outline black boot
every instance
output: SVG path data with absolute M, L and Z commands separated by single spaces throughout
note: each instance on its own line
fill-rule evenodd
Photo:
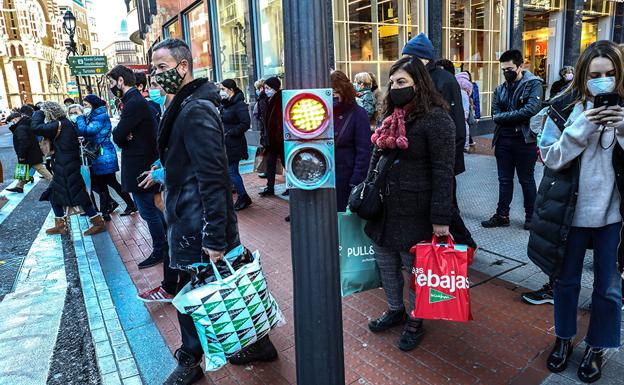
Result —
M 132 206 L 127 206 L 123 213 L 120 214 L 120 216 L 128 216 L 133 214 L 138 211 L 138 209 L 135 204 Z
M 246 195 L 240 196 L 237 200 L 237 201 L 234 206 L 234 210 L 239 211 L 248 208 L 252 203 L 252 201 L 248 194 L 244 194 Z
M 594 348 L 587 346 L 586 351 L 579 367 L 577 374 L 580 380 L 586 383 L 592 383 L 598 381 L 601 377 L 601 372 L 603 361 L 604 349 L 600 349 Z
M 246 365 L 253 362 L 270 362 L 275 360 L 278 358 L 278 354 L 268 335 L 242 351 L 231 357 L 229 359 L 230 364 L 235 365 Z
M 422 325 L 422 320 L 418 319 L 409 319 L 400 337 L 398 344 L 398 348 L 403 351 L 410 351 L 416 348 L 422 339 L 424 335 L 424 329 Z
M 164 261 L 164 254 L 165 250 L 161 250 L 163 251 L 153 251 L 148 258 L 147 258 L 138 264 L 138 268 L 141 269 L 148 268 L 156 265 Z
M 407 315 L 404 308 L 396 311 L 389 310 L 383 313 L 382 316 L 377 319 L 369 321 L 368 325 L 369 329 L 374 333 L 381 332 L 387 330 L 396 326 L 404 324 L 407 318 Z
M 262 197 L 274 196 L 274 189 L 272 188 L 267 187 L 258 193 Z
M 558 373 L 564 371 L 567 367 L 569 358 L 572 354 L 573 350 L 572 339 L 564 339 L 557 337 L 553 348 L 548 358 L 547 362 L 547 366 L 548 370 L 554 373 Z
M 178 363 L 174 370 L 165 381 L 162 385 L 190 385 L 195 383 L 201 379 L 204 375 L 200 366 L 200 360 L 195 359 L 193 356 L 179 349 L 173 354 Z

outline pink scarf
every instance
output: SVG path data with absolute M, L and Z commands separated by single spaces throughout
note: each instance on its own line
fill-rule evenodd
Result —
M 397 148 L 403 150 L 408 149 L 408 139 L 406 138 L 405 115 L 405 110 L 401 108 L 395 108 L 393 113 L 391 115 L 384 119 L 380 127 L 376 129 L 371 138 L 373 144 L 382 149 L 393 149 Z

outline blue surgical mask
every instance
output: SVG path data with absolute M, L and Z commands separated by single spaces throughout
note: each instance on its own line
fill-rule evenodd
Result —
M 166 96 L 161 94 L 160 90 L 156 89 L 150 89 L 149 92 L 149 96 L 151 100 L 160 105 L 164 105 L 166 97 L 164 97 Z
M 271 97 L 276 93 L 275 90 L 268 88 L 266 88 L 265 91 L 266 95 L 270 98 Z
M 614 91 L 616 83 L 615 78 L 616 77 L 611 76 L 603 77 L 592 79 L 587 80 L 587 87 L 589 92 L 594 96 L 604 93 L 609 93 Z
M 255 91 L 257 97 L 261 96 L 260 95 L 260 91 L 258 90 Z

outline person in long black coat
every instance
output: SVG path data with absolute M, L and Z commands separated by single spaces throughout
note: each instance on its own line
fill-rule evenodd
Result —
M 119 65 L 114 68 L 107 74 L 111 87 L 111 92 L 122 99 L 124 107 L 119 121 L 113 132 L 113 140 L 121 150 L 121 182 L 123 190 L 131 194 L 141 216 L 147 224 L 152 240 L 152 252 L 148 258 L 138 264 L 138 268 L 147 268 L 162 262 L 164 258 L 164 254 L 168 252 L 166 233 L 166 222 L 163 214 L 157 207 L 154 200 L 159 188 L 155 186 L 145 189 L 139 187 L 139 182 L 137 178 L 142 177 L 145 172 L 150 170 L 155 161 L 159 159 L 156 141 L 156 118 L 148 103 L 135 86 L 136 79 L 132 69 Z M 137 209 L 128 207 L 123 214 L 130 214 Z
M 241 176 L 239 170 L 239 164 L 241 160 L 248 159 L 248 155 L 247 142 L 245 137 L 245 133 L 250 127 L 251 121 L 248 107 L 243 93 L 238 87 L 235 81 L 231 79 L 226 79 L 221 84 L 221 91 L 224 96 L 220 110 L 222 122 L 224 127 L 226 150 L 228 161 L 228 170 L 233 183 L 237 190 L 238 198 L 234 206 L 235 210 L 242 210 L 250 206 L 252 201 L 247 193 Z
M 13 144 L 16 155 L 20 164 L 27 164 L 33 169 L 37 171 L 48 181 L 52 181 L 52 174 L 48 171 L 43 163 L 43 156 L 36 137 L 30 130 L 31 122 L 31 117 L 20 112 L 17 112 L 10 115 L 7 120 L 11 125 L 9 128 L 13 135 Z M 7 188 L 8 192 L 23 193 L 23 189 L 28 180 L 19 180 L 15 186 L 11 188 Z M 32 116 L 32 109 L 28 108 Z
M 81 207 L 88 216 L 92 225 L 84 234 L 91 235 L 106 231 L 105 223 L 101 215 L 97 214 L 88 194 L 85 183 L 81 174 L 81 157 L 80 146 L 76 130 L 72 122 L 68 120 L 62 107 L 57 102 L 43 102 L 40 111 L 34 112 L 31 124 L 31 132 L 36 135 L 42 136 L 53 140 L 55 155 L 52 182 L 41 198 L 50 202 L 55 215 L 55 227 L 46 230 L 46 234 L 67 234 L 67 216 L 68 208 Z
M 435 65 L 434 49 L 432 43 L 424 33 L 420 33 L 406 44 L 402 51 L 403 55 L 415 58 L 421 60 L 426 67 L 436 89 L 442 96 L 449 106 L 449 114 L 454 123 L 455 131 L 455 150 L 454 173 L 456 176 L 465 172 L 465 164 L 463 151 L 466 138 L 465 119 L 460 87 L 454 76 L 442 68 Z M 471 249 L 471 253 L 477 249 L 477 245 L 468 229 L 465 225 L 461 216 L 457 200 L 457 181 L 454 179 L 453 198 L 453 210 L 457 213 L 453 217 L 455 231 L 454 235 L 457 240 L 462 239 Z

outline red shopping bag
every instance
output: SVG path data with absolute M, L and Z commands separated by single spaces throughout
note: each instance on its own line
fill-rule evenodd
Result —
M 471 320 L 469 285 L 467 273 L 468 265 L 468 248 L 463 245 L 455 245 L 449 235 L 447 242 L 443 244 L 439 243 L 435 235 L 432 241 L 417 244 L 409 251 L 415 255 L 414 266 L 412 270 L 411 285 L 416 292 L 416 299 L 415 308 L 412 312 L 413 317 L 428 319 L 435 319 L 464 322 Z

